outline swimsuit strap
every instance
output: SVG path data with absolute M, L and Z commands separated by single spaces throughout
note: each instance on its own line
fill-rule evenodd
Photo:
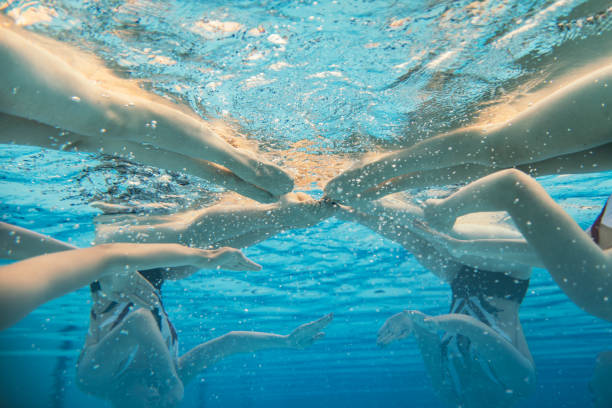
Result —
M 602 210 L 592 225 L 588 230 L 592 238 L 595 243 L 599 244 L 599 231 L 603 220 L 611 217 L 612 216 L 607 214 L 607 207 L 609 202 L 612 197 L 612 194 L 606 202 Z M 612 227 L 612 225 L 608 225 L 605 221 L 604 225 Z

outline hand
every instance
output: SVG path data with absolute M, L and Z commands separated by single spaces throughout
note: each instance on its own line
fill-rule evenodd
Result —
M 138 272 L 129 272 L 119 271 L 102 277 L 99 280 L 100 286 L 104 294 L 111 300 L 118 302 L 123 302 L 128 300 L 139 306 L 150 309 L 161 306 L 159 296 L 155 288 Z
M 324 337 L 324 333 L 320 331 L 327 326 L 333 320 L 333 313 L 330 313 L 315 321 L 304 324 L 295 329 L 292 333 L 287 336 L 287 340 L 289 348 L 303 349 L 309 347 L 317 340 Z
M 213 268 L 237 271 L 258 271 L 262 269 L 262 266 L 250 260 L 239 250 L 229 247 L 223 247 L 219 249 L 204 251 L 209 253 L 208 263 L 201 267 L 209 269 Z
M 391 343 L 391 342 L 405 338 L 411 334 L 413 329 L 412 321 L 410 315 L 411 311 L 404 311 L 394 315 L 386 320 L 386 321 L 378 332 L 377 343 L 379 346 L 383 347 Z

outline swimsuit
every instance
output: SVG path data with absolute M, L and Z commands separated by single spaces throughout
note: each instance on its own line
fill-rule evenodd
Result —
M 464 265 L 451 282 L 452 299 L 450 314 L 462 314 L 470 316 L 480 321 L 490 327 L 512 344 L 512 339 L 499 327 L 497 315 L 501 310 L 494 306 L 490 300 L 495 299 L 505 299 L 520 304 L 524 297 L 529 285 L 529 279 L 517 279 L 498 272 L 484 271 Z M 466 365 L 471 361 L 477 361 L 486 375 L 495 383 L 503 385 L 497 377 L 493 368 L 488 362 L 481 358 L 471 345 L 469 338 L 460 334 L 453 334 L 447 333 L 442 338 L 441 345 L 442 363 L 447 377 L 453 385 L 457 395 L 461 395 L 462 386 L 457 364 Z
M 93 303 L 90 315 L 90 328 L 87 337 L 87 345 L 97 344 L 132 313 L 142 308 L 129 301 L 121 302 L 112 301 L 106 298 L 103 293 L 100 284 L 96 281 L 90 285 L 91 292 L 94 303 Z M 160 308 L 154 308 L 150 309 L 172 358 L 176 363 L 178 360 L 178 339 L 176 331 L 174 327 L 170 321 L 161 301 L 161 288 L 164 282 L 163 277 L 164 268 L 157 268 L 138 272 L 155 287 L 159 300 Z M 127 368 L 135 357 L 139 347 L 137 345 L 130 353 L 129 357 L 124 361 L 115 376 L 121 375 Z
M 595 243 L 599 244 L 599 229 L 602 224 L 607 227 L 612 228 L 612 211 L 607 211 L 608 205 L 612 198 L 612 194 L 606 202 L 601 212 L 594 222 L 592 226 L 587 229 L 587 233 L 589 233 Z

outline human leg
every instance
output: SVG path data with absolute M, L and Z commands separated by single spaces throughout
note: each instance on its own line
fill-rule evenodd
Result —
M 93 138 L 60 130 L 45 124 L 11 115 L 0 113 L 0 121 L 2 125 L 0 129 L 0 143 L 13 143 L 23 145 L 29 145 L 65 151 L 79 151 L 99 154 L 100 153 L 128 159 L 144 164 L 172 171 L 188 173 L 237 192 L 245 196 L 264 203 L 277 201 L 276 197 L 264 190 L 243 180 L 230 171 L 210 162 L 147 145 L 115 139 L 100 140 L 102 136 Z
M 612 320 L 612 310 L 608 301 L 612 296 L 612 251 L 602 251 L 578 225 L 546 192 L 534 179 L 519 171 L 511 169 L 495 173 L 470 184 L 443 200 L 430 200 L 426 202 L 425 213 L 429 222 L 442 228 L 451 228 L 456 217 L 472 212 L 505 210 L 509 213 L 517 227 L 528 242 L 532 245 L 553 278 L 563 291 L 580 307 L 589 313 L 607 320 Z
M 32 120 L 92 138 L 98 144 L 96 149 L 105 148 L 107 140 L 116 139 L 126 142 L 143 143 L 196 159 L 209 161 L 224 166 L 242 179 L 263 189 L 274 195 L 280 195 L 290 191 L 293 186 L 293 179 L 277 166 L 256 156 L 252 152 L 235 148 L 223 139 L 210 124 L 196 115 L 142 90 L 132 83 L 126 86 L 127 81 L 121 81 L 100 65 L 97 70 L 91 67 L 93 58 L 74 51 L 65 56 L 66 45 L 49 40 L 42 40 L 39 36 L 8 26 L 0 26 L 0 67 L 5 79 L 0 85 L 0 112 Z M 96 78 L 97 71 L 107 73 L 101 78 Z
M 329 182 L 325 189 L 327 195 L 336 199 L 348 199 L 389 179 L 407 174 L 468 164 L 473 164 L 497 168 L 507 168 L 545 160 L 605 145 L 612 142 L 609 107 L 612 103 L 607 84 L 612 78 L 612 65 L 591 73 L 549 95 L 516 116 L 510 121 L 487 128 L 466 128 L 424 140 L 406 149 L 384 155 L 378 159 L 349 170 Z

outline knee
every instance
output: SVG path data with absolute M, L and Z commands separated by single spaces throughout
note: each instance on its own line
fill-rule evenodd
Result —
M 505 191 L 515 195 L 517 191 L 521 191 L 532 188 L 533 185 L 537 183 L 532 177 L 521 171 L 517 169 L 511 168 L 510 169 L 502 170 L 496 173 L 500 183 L 501 191 Z

